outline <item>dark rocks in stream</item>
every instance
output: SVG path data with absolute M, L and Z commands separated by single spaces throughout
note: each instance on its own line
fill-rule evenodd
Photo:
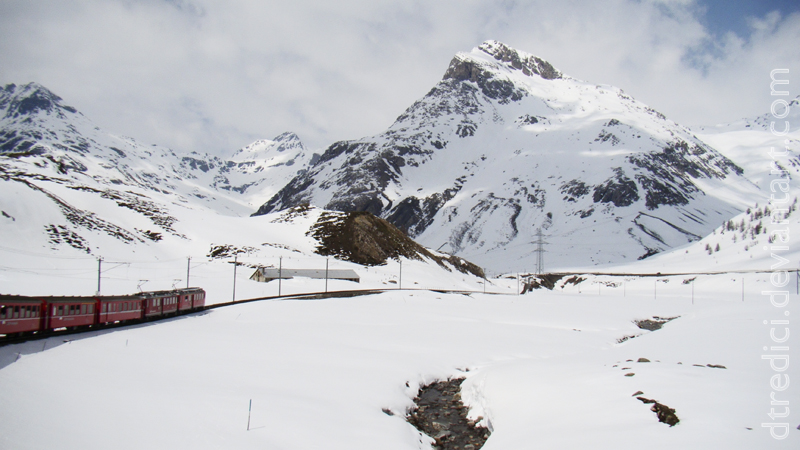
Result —
M 489 429 L 479 426 L 467 418 L 468 408 L 461 402 L 460 386 L 465 378 L 459 378 L 443 381 L 438 381 L 422 387 L 414 401 L 416 407 L 407 417 L 408 422 L 420 431 L 435 440 L 431 447 L 436 450 L 465 449 L 477 450 L 481 448 L 491 433 Z

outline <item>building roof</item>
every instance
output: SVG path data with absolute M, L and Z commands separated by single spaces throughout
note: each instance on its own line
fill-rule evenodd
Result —
M 280 270 L 276 268 L 259 268 L 250 278 L 255 278 L 260 274 L 259 278 L 263 278 L 265 282 L 280 278 L 283 279 L 290 279 L 296 277 L 303 277 L 315 279 L 326 279 L 326 269 L 290 269 L 284 268 Z M 327 279 L 337 279 L 355 281 L 360 281 L 360 277 L 354 270 L 348 269 L 331 269 L 327 271 Z

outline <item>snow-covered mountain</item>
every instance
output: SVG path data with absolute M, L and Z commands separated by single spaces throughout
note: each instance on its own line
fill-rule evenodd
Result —
M 459 53 L 453 58 L 442 80 L 382 133 L 357 140 L 333 143 L 308 170 L 296 177 L 257 211 L 260 215 L 304 203 L 342 211 L 369 211 L 390 221 L 427 246 L 442 249 L 498 270 L 535 270 L 537 240 L 545 241 L 545 269 L 555 266 L 585 265 L 632 260 L 698 240 L 724 221 L 744 210 L 759 189 L 742 175 L 741 168 L 678 124 L 614 87 L 595 85 L 566 76 L 543 59 L 489 40 L 468 53 Z M 536 237 L 539 228 L 545 237 Z
M 23 86 L 7 85 L 0 89 L 0 153 L 3 157 L 1 169 L 6 173 L 32 174 L 86 184 L 97 189 L 111 188 L 121 191 L 134 187 L 175 195 L 175 201 L 204 205 L 226 214 L 245 215 L 253 211 L 253 203 L 273 193 L 306 166 L 313 156 L 294 133 L 285 133 L 272 140 L 258 141 L 238 151 L 228 160 L 195 152 L 181 154 L 165 147 L 142 144 L 131 138 L 119 136 L 103 131 L 74 108 L 63 104 L 62 99 L 39 84 L 31 83 Z
M 88 295 L 100 288 L 98 259 L 104 259 L 103 273 L 111 272 L 103 283 L 103 293 L 129 293 L 141 288 L 152 290 L 165 289 L 187 282 L 187 257 L 196 261 L 192 279 L 208 290 L 210 304 L 230 299 L 227 283 L 222 291 L 218 279 L 230 277 L 230 260 L 238 254 L 239 262 L 251 267 L 276 265 L 282 257 L 287 268 L 325 268 L 326 254 L 341 259 L 331 265 L 357 268 L 367 286 L 384 286 L 390 281 L 385 272 L 368 273 L 353 255 L 354 248 L 336 233 L 348 215 L 311 208 L 299 208 L 253 219 L 247 214 L 254 209 L 247 203 L 273 193 L 315 157 L 293 133 L 285 133 L 272 140 L 261 140 L 239 150 L 228 160 L 195 153 L 181 154 L 160 146 L 145 146 L 133 140 L 106 133 L 41 85 L 31 84 L 20 87 L 9 85 L 0 90 L 0 237 L 0 253 L 8 263 L 0 265 L 0 294 L 47 294 Z M 398 232 L 388 238 L 371 232 L 372 241 L 361 239 L 357 250 L 369 250 L 375 256 L 370 264 L 395 264 L 405 258 L 406 280 L 413 279 L 413 272 L 437 273 L 445 287 L 460 286 L 475 289 L 483 273 L 463 260 L 423 249 Z M 277 294 L 274 284 L 257 283 L 246 279 L 251 274 L 244 270 L 238 298 Z M 283 293 L 324 289 L 322 284 L 305 281 L 284 287 Z M 377 226 L 374 222 L 360 220 L 360 228 Z M 403 248 L 387 248 L 381 237 Z M 125 267 L 124 274 L 114 268 Z

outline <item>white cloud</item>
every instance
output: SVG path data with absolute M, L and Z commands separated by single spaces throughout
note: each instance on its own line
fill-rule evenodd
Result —
M 6 0 L 0 4 L 0 83 L 40 81 L 107 130 L 187 151 L 196 150 L 227 154 L 255 139 L 273 137 L 284 131 L 296 131 L 309 145 L 320 148 L 340 139 L 354 139 L 382 131 L 415 100 L 422 96 L 440 79 L 455 52 L 467 51 L 486 39 L 496 39 L 540 56 L 571 76 L 600 84 L 613 84 L 681 123 L 714 123 L 765 112 L 769 106 L 769 70 L 785 66 L 800 77 L 800 15 L 770 15 L 750 21 L 754 33 L 746 39 L 728 35 L 716 40 L 701 25 L 702 8 L 691 1 L 651 1 L 617 0 L 605 2 L 552 1 L 409 1 L 343 0 L 336 2 L 307 1 L 191 0 L 46 1 Z M 790 86 L 795 95 L 800 78 Z

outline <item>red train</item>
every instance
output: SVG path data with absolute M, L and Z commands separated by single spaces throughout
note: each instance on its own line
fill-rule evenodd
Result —
M 40 333 L 66 328 L 73 329 L 86 328 L 114 323 L 152 320 L 198 310 L 205 306 L 205 291 L 200 288 L 188 288 L 170 291 L 155 291 L 123 296 L 64 297 L 35 297 L 0 295 L 0 335 L 7 336 Z

